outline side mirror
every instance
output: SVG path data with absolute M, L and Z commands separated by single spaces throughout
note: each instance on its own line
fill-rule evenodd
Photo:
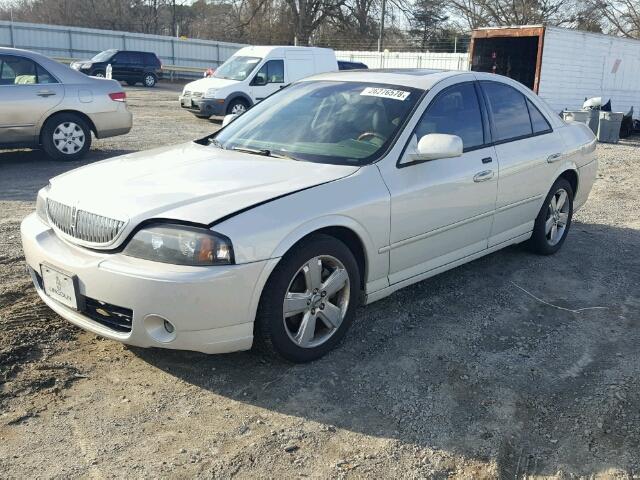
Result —
M 267 84 L 267 78 L 259 73 L 254 77 L 252 84 L 255 86 L 263 86 Z
M 224 127 L 236 119 L 238 115 L 236 114 L 227 114 L 223 119 L 222 123 L 222 127 Z
M 463 151 L 463 140 L 458 136 L 454 135 L 433 133 L 425 135 L 418 141 L 414 151 L 408 153 L 408 161 L 425 161 L 458 157 L 462 155 Z

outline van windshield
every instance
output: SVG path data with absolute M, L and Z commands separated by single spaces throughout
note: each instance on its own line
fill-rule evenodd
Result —
M 118 51 L 114 49 L 110 49 L 105 51 L 101 52 L 94 56 L 91 60 L 95 62 L 103 62 L 108 60 Z
M 257 66 L 261 60 L 261 58 L 257 57 L 233 56 L 221 65 L 221 66 L 217 68 L 213 76 L 215 78 L 226 79 L 240 81 L 245 80 Z
M 220 148 L 294 160 L 349 165 L 363 165 L 377 160 L 393 142 L 424 92 L 411 87 L 359 82 L 327 81 L 303 81 L 286 88 L 260 102 L 227 126 L 211 139 L 210 143 Z

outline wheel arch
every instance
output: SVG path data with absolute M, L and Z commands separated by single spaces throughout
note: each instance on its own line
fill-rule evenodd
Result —
M 42 138 L 44 127 L 48 121 L 57 115 L 62 114 L 71 114 L 79 116 L 84 121 L 85 121 L 96 138 L 98 138 L 97 128 L 94 123 L 89 116 L 82 112 L 74 110 L 60 110 L 49 114 L 41 123 L 39 127 L 38 138 L 38 142 L 41 146 L 42 142 Z
M 232 102 L 236 100 L 241 99 L 247 103 L 248 108 L 252 107 L 254 103 L 253 99 L 249 95 L 244 92 L 240 91 L 235 91 L 228 95 L 225 101 L 225 108 L 227 108 Z
M 575 199 L 579 185 L 579 179 L 577 169 L 567 169 L 562 172 L 557 178 L 564 178 L 568 181 L 572 188 L 574 197 Z

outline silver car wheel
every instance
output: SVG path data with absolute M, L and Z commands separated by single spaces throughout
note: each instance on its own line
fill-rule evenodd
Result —
M 231 109 L 231 114 L 236 115 L 240 115 L 246 112 L 247 109 L 244 104 L 240 103 L 236 103 Z
M 86 139 L 84 132 L 80 126 L 73 122 L 63 122 L 54 129 L 53 136 L 53 142 L 56 148 L 62 153 L 66 155 L 71 155 L 76 153 L 84 147 Z
M 105 74 L 101 72 L 98 72 L 94 74 L 94 77 L 101 78 L 105 78 Z
M 347 313 L 350 299 L 350 285 L 349 274 L 341 261 L 332 256 L 325 255 L 315 257 L 306 262 L 296 273 L 292 279 L 286 292 L 283 304 L 283 319 L 286 333 L 297 346 L 304 348 L 313 348 L 323 344 L 338 330 Z
M 151 87 L 155 85 L 155 78 L 152 76 L 154 75 L 146 75 L 144 78 L 144 82 L 147 87 Z
M 552 196 L 548 206 L 547 217 L 545 224 L 545 232 L 548 244 L 552 246 L 556 245 L 562 238 L 566 229 L 569 217 L 570 202 L 568 200 L 568 195 L 567 191 L 561 188 Z

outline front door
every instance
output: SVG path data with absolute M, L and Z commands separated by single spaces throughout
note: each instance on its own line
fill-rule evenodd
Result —
M 36 127 L 44 115 L 62 101 L 64 96 L 64 87 L 50 74 L 39 65 L 30 59 L 16 55 L 0 55 L 0 144 L 8 144 L 33 143 L 36 139 Z
M 262 100 L 285 86 L 285 80 L 284 61 L 279 59 L 275 59 L 266 61 L 251 80 L 251 95 L 256 103 Z
M 393 284 L 437 268 L 486 249 L 495 207 L 497 187 L 497 160 L 494 147 L 491 146 L 484 113 L 480 103 L 475 82 L 471 81 L 444 87 L 433 99 L 415 128 L 403 157 L 395 169 L 382 169 L 382 175 L 391 193 L 390 283 Z M 409 161 L 408 154 L 417 147 L 418 139 L 429 133 L 443 133 L 457 135 L 463 139 L 464 152 L 460 157 L 413 162 Z

